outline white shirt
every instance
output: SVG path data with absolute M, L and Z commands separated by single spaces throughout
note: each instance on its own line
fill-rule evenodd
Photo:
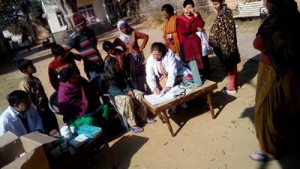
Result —
M 191 73 L 189 69 L 185 67 L 180 59 L 173 51 L 169 49 L 165 56 L 162 57 L 161 61 L 163 66 L 165 70 L 168 74 L 168 78 L 166 84 L 167 87 L 173 87 L 175 82 L 176 76 L 179 75 L 185 75 Z M 147 60 L 146 67 L 146 80 L 148 85 L 152 92 L 158 85 L 156 79 L 161 77 L 160 69 L 160 65 L 159 67 L 160 61 L 155 60 L 152 55 L 150 55 Z
M 17 113 L 13 111 L 13 109 L 9 106 L 2 114 L 0 117 L 0 136 L 1 136 L 8 131 L 12 132 L 13 133 L 19 137 L 23 135 L 27 134 L 26 128 L 24 126 L 22 120 L 18 117 Z M 43 131 L 42 121 L 38 113 L 34 107 L 32 106 L 30 106 L 30 107 L 26 112 L 24 115 L 27 119 L 29 127 L 30 132 L 33 132 L 39 130 Z

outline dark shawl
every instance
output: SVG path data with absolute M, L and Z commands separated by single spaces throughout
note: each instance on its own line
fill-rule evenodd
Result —
M 295 1 L 291 0 L 274 0 L 273 4 L 278 8 L 272 11 L 271 11 L 268 17 L 264 21 L 260 27 L 257 34 L 261 36 L 264 43 L 267 49 L 267 53 L 271 61 L 273 66 L 277 73 L 281 73 L 284 68 L 289 67 L 293 70 L 299 75 L 300 73 L 300 20 L 300 15 L 297 9 L 297 5 Z
M 223 8 L 218 11 L 217 16 L 211 28 L 209 36 L 209 43 L 211 47 L 213 47 L 214 52 L 220 59 L 221 63 L 225 66 L 226 70 L 231 70 L 236 64 L 240 62 L 240 55 L 238 50 L 236 32 L 235 24 L 232 13 L 231 9 L 228 8 L 226 4 L 223 4 Z

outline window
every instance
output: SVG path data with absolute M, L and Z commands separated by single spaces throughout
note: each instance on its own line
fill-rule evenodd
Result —
M 56 14 L 60 27 L 66 26 L 67 24 L 62 13 L 63 12 L 57 12 Z
M 89 24 L 96 22 L 96 16 L 94 12 L 93 7 L 92 5 L 87 5 L 89 6 L 86 6 L 78 8 L 78 10 L 79 10 L 82 15 L 83 13 L 83 15 L 86 19 Z

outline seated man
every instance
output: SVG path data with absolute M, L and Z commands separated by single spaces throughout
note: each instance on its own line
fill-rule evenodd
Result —
M 109 108 L 106 104 L 101 105 L 100 101 L 98 96 L 93 88 L 86 79 L 77 74 L 76 70 L 72 67 L 64 67 L 60 72 L 60 84 L 58 90 L 58 105 L 59 111 L 64 117 L 64 122 L 68 123 L 70 126 L 74 126 L 79 127 L 84 124 L 88 125 L 99 126 L 105 128 L 106 123 L 109 119 Z
M 24 91 L 18 90 L 16 90 L 12 92 L 7 96 L 7 99 L 9 103 L 9 107 L 4 111 L 0 117 L 0 136 L 1 136 L 8 131 L 12 132 L 13 133 L 18 136 L 20 136 L 36 131 L 43 131 L 42 121 L 38 113 L 34 107 L 32 106 L 31 101 L 28 94 Z

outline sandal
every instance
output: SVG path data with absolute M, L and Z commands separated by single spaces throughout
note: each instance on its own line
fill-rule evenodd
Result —
M 133 126 L 135 127 L 131 127 L 130 130 L 135 133 L 140 133 L 144 131 L 144 129 L 138 126 Z
M 221 92 L 225 94 L 233 94 L 237 93 L 237 90 L 233 89 L 235 90 L 230 90 L 226 87 L 225 86 L 222 90 L 221 88 Z
M 249 154 L 250 159 L 255 160 L 253 161 L 265 162 L 275 160 L 277 159 L 274 157 L 270 157 L 265 154 L 264 154 L 260 152 L 256 151 L 253 153 Z
M 147 119 L 146 123 L 149 124 L 155 123 L 157 121 L 154 119 L 147 118 Z

